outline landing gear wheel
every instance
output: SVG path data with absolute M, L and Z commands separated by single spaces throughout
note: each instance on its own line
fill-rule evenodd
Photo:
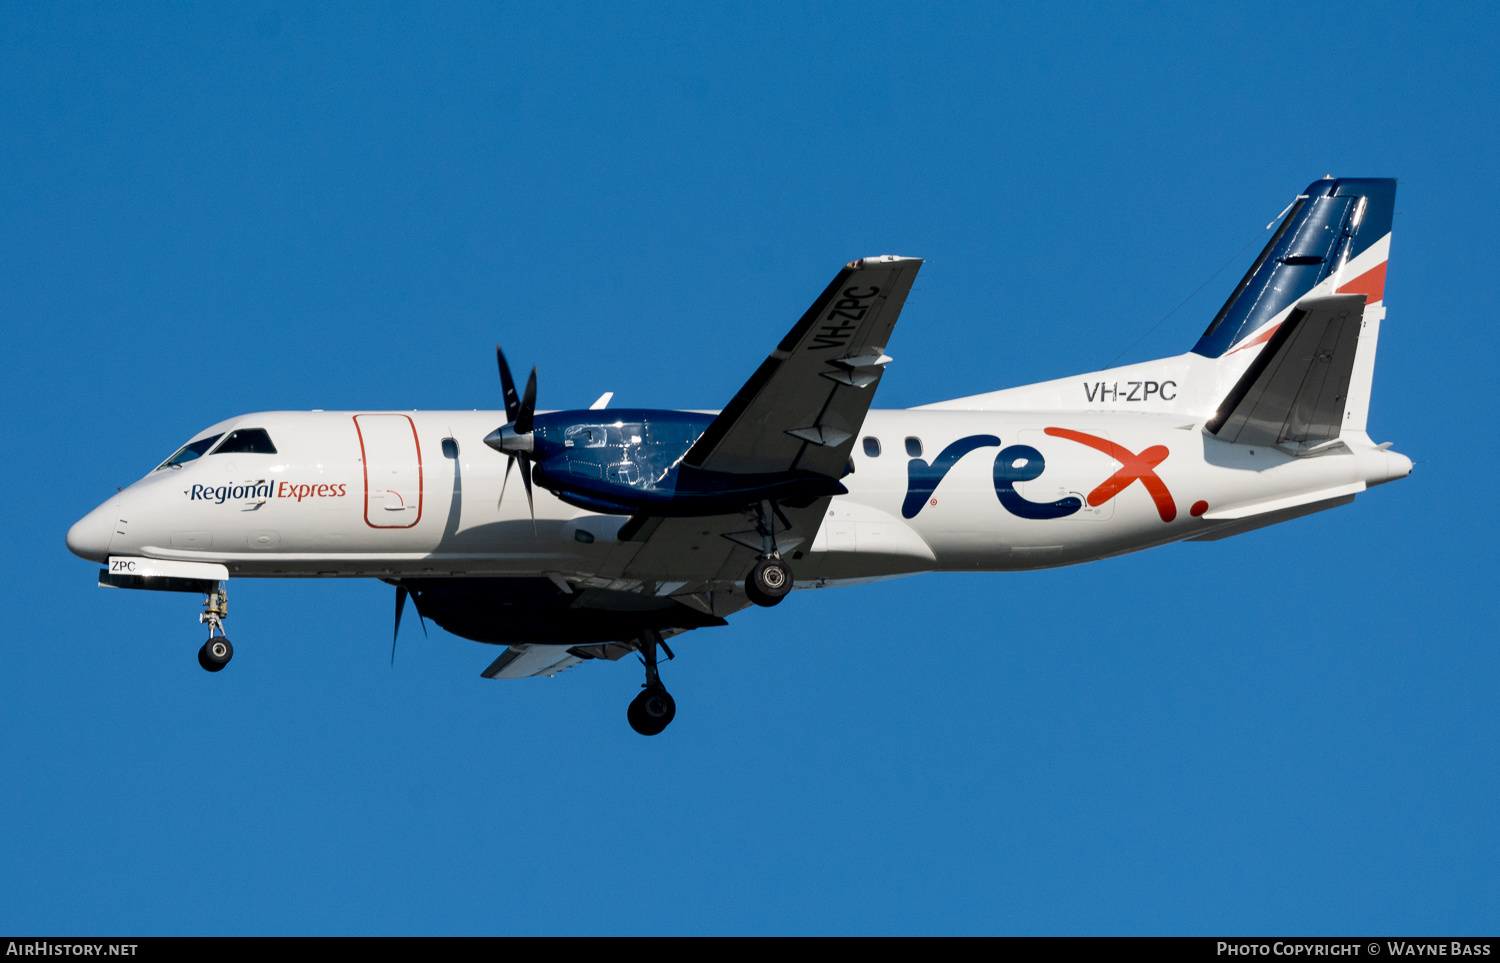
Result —
M 793 587 L 793 579 L 791 569 L 780 558 L 770 558 L 759 561 L 746 578 L 745 587 L 746 595 L 754 604 L 767 607 L 777 605 Z
M 209 639 L 199 651 L 198 658 L 200 665 L 209 672 L 219 672 L 233 657 L 233 648 L 226 636 Z
M 646 687 L 630 704 L 627 711 L 627 718 L 632 728 L 640 734 L 649 736 L 658 734 L 665 729 L 675 716 L 675 701 L 665 689 L 660 687 Z

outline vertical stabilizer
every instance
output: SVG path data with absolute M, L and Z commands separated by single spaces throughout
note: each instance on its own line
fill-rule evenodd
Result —
M 1311 184 L 1296 200 L 1271 239 L 1193 349 L 1196 354 L 1215 358 L 1270 337 L 1266 327 L 1298 300 L 1331 278 L 1343 293 L 1367 293 L 1370 303 L 1381 301 L 1396 187 L 1395 179 L 1324 179 Z M 1376 247 L 1381 247 L 1378 265 L 1371 263 Z M 1358 275 L 1346 273 L 1352 267 Z
M 1385 314 L 1383 298 L 1397 183 L 1394 179 L 1328 177 L 1309 185 L 1282 220 L 1274 235 L 1192 350 L 1207 358 L 1221 358 L 1269 342 L 1300 300 L 1310 295 L 1364 294 L 1365 307 L 1345 403 L 1342 434 L 1363 434 L 1366 428 L 1380 322 Z
M 1383 299 L 1397 181 L 1389 178 L 1326 178 L 1312 183 L 1292 204 L 1267 244 L 1191 351 L 1182 355 L 929 404 L 922 408 L 961 410 L 1073 410 L 1159 412 L 1194 418 L 1228 414 L 1242 399 L 1231 395 L 1260 354 L 1274 354 L 1269 347 L 1278 330 L 1313 300 L 1342 295 L 1363 295 L 1365 305 L 1352 325 L 1339 321 L 1336 338 L 1338 373 L 1329 383 L 1348 387 L 1328 395 L 1309 386 L 1306 394 L 1292 393 L 1315 408 L 1317 430 L 1358 442 L 1365 434 L 1380 323 L 1386 314 Z M 1310 342 L 1308 349 L 1325 356 L 1335 346 Z M 1301 339 L 1312 335 L 1308 326 L 1289 350 L 1302 351 Z M 1280 397 L 1289 389 L 1278 380 L 1270 397 Z M 1342 405 L 1341 417 L 1329 418 L 1330 406 Z M 1329 380 L 1325 371 L 1312 379 L 1320 384 Z M 1307 433 L 1295 427 L 1287 440 Z M 1278 367 L 1284 379 L 1292 369 Z M 1341 317 L 1354 317 L 1352 307 Z

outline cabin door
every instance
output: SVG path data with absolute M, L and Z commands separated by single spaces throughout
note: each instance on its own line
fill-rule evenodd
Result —
M 354 418 L 361 445 L 365 484 L 365 520 L 371 527 L 391 529 L 415 527 L 422 513 L 423 482 L 420 450 L 413 422 L 409 416 L 401 414 L 360 414 Z

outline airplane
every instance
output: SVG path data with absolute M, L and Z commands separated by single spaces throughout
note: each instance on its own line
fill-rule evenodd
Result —
M 209 639 L 198 652 L 202 668 L 218 673 L 234 655 L 224 628 L 229 578 L 378 578 L 395 587 L 395 640 L 408 597 L 420 617 L 466 639 L 506 647 L 481 674 L 493 680 L 554 675 L 585 662 L 639 655 L 646 677 L 626 716 L 643 736 L 663 732 L 677 710 L 658 673 L 658 649 L 672 659 L 668 638 L 725 622 L 749 605 L 775 606 L 792 590 L 833 587 L 938 571 L 1020 571 L 1077 564 L 1180 541 L 1214 541 L 1350 503 L 1367 488 L 1409 475 L 1413 462 L 1370 438 L 1367 424 L 1397 181 L 1328 176 L 1299 193 L 1253 264 L 1192 349 L 1177 356 L 900 410 L 871 409 L 891 335 L 922 261 L 908 256 L 865 257 L 848 263 L 721 411 L 609 408 L 610 392 L 585 410 L 539 411 L 536 368 L 520 391 L 497 345 L 504 411 L 265 411 L 231 418 L 200 431 L 160 465 L 80 519 L 65 536 L 72 553 L 102 564 L 100 586 L 202 593 Z

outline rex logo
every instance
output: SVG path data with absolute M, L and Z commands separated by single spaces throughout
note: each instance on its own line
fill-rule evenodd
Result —
M 1006 510 L 1017 517 L 1039 520 L 1067 517 L 1080 510 L 1085 502 L 1092 507 L 1102 506 L 1138 480 L 1151 497 L 1163 522 L 1172 522 L 1177 515 L 1175 503 L 1169 491 L 1154 470 L 1171 454 L 1165 445 L 1153 445 L 1137 453 L 1107 439 L 1067 428 L 1047 427 L 1046 435 L 1079 443 L 1108 455 L 1122 466 L 1082 499 L 1071 495 L 1048 503 L 1029 501 L 1016 490 L 1016 485 L 1039 478 L 1047 468 L 1044 456 L 1035 447 L 1019 444 L 1001 448 L 994 460 L 993 482 L 997 497 Z M 960 459 L 979 448 L 1001 446 L 1000 437 L 987 435 L 969 435 L 948 445 L 929 463 L 918 457 L 908 460 L 908 489 L 902 505 L 902 517 L 913 518 L 927 505 L 940 482 Z
M 1152 498 L 1163 522 L 1172 522 L 1176 516 L 1176 508 L 1170 492 L 1153 470 L 1171 454 L 1165 445 L 1150 446 L 1138 454 L 1132 453 L 1127 448 L 1103 438 L 1070 429 L 1050 427 L 1045 429 L 1046 435 L 1068 439 L 1098 450 L 1121 463 L 1122 467 L 1092 491 L 1087 497 L 1088 504 L 1095 507 L 1104 504 L 1135 481 L 1139 480 Z

